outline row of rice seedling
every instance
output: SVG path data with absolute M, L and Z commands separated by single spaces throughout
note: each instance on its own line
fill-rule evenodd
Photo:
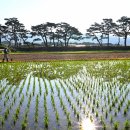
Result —
M 6 74 L 1 74 L 0 75 L 1 82 L 0 83 L 0 119 L 1 129 L 5 129 L 9 128 L 13 123 L 13 128 L 16 129 L 19 127 L 22 129 L 26 129 L 32 128 L 37 126 L 37 129 L 43 128 L 47 129 L 51 129 L 54 127 L 59 129 L 63 127 L 66 129 L 79 129 L 83 126 L 82 121 L 89 118 L 91 123 L 97 125 L 95 129 L 99 126 L 105 129 L 129 129 L 130 102 L 130 98 L 129 73 L 130 69 L 129 61 L 88 61 L 86 62 L 72 61 L 64 62 L 58 62 L 28 63 L 23 63 L 1 64 L 0 66 Z M 11 123 L 8 122 L 8 119 L 12 119 Z M 62 114 L 65 118 L 61 119 L 63 118 L 59 115 Z M 56 117 L 52 120 L 51 117 Z M 21 69 L 22 71 L 24 74 L 21 73 Z M 123 68 L 125 64 L 125 69 Z M 11 74 L 13 76 L 10 78 Z M 9 73 L 9 77 L 7 74 Z M 50 114 L 50 110 L 52 113 Z

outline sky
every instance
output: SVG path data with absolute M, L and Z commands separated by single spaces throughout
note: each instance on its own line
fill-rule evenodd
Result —
M 56 23 L 63 22 L 69 23 L 70 25 L 75 27 L 79 29 L 82 33 L 85 33 L 88 28 L 95 22 L 101 23 L 99 22 L 101 22 L 103 18 L 111 18 L 115 21 L 124 16 L 130 17 L 130 0 L 0 0 L 0 24 L 4 25 L 5 21 L 4 18 L 10 18 L 14 17 L 18 18 L 19 21 L 24 24 L 26 28 L 30 30 L 32 25 L 33 26 L 48 22 L 52 22 Z

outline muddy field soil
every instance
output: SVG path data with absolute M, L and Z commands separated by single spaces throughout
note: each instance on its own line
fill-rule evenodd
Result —
M 64 54 L 45 54 L 39 53 L 41 54 L 36 53 L 24 54 L 9 54 L 9 55 L 9 61 L 11 61 L 10 59 L 12 59 L 12 61 L 44 61 L 57 60 L 94 60 L 98 59 L 96 60 L 101 59 L 130 59 L 130 52 L 116 52 L 112 53 L 108 52 L 105 53 L 103 52 L 99 53 L 88 53 L 72 54 L 68 54 L 70 53 Z M 0 54 L 0 62 L 2 62 L 3 56 L 3 54 Z

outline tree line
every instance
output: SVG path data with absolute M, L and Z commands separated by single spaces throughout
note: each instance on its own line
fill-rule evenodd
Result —
M 68 46 L 70 42 L 70 40 L 78 40 L 85 39 L 83 38 L 89 39 L 96 40 L 99 45 L 99 46 L 103 46 L 103 40 L 106 39 L 107 39 L 107 46 L 110 46 L 110 36 L 113 36 L 111 35 L 118 37 L 118 45 L 120 45 L 120 38 L 124 38 L 124 46 L 127 46 L 127 39 L 130 34 L 130 18 L 128 18 L 127 16 L 123 16 L 115 22 L 111 18 L 107 19 L 103 19 L 101 23 L 98 23 L 96 22 L 89 27 L 86 31 L 85 37 L 83 35 L 77 28 L 72 26 L 69 24 L 64 22 L 58 23 L 56 23 L 48 22 L 33 26 L 31 26 L 31 31 L 26 29 L 23 23 L 22 23 L 16 18 L 15 17 L 11 18 L 5 18 L 5 23 L 4 25 L 0 24 L 0 44 L 2 43 L 2 39 L 5 39 L 9 46 L 12 46 L 12 41 L 14 42 L 14 46 L 18 48 L 21 44 L 22 43 L 28 46 L 30 45 L 30 41 L 29 43 L 28 40 L 29 38 L 33 38 L 33 40 L 32 44 L 36 41 L 37 41 L 41 40 L 44 47 L 55 46 Z

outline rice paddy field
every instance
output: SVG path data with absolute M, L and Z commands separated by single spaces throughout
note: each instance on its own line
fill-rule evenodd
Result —
M 67 130 L 130 130 L 130 60 L 101 60 L 97 61 L 66 61 L 44 62 L 27 62 L 5 63 L 0 63 L 0 130 Z

